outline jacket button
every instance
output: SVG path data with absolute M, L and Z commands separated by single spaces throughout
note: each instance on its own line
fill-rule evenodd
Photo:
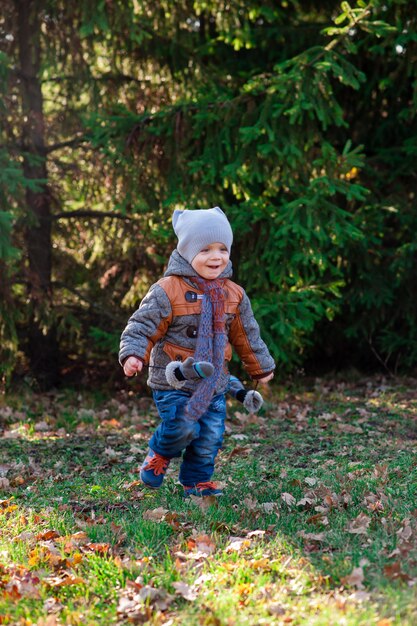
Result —
M 196 326 L 189 326 L 188 328 L 187 326 L 186 332 L 187 336 L 191 338 L 196 338 L 198 333 L 198 330 Z
M 182 356 L 180 355 L 176 355 L 176 360 L 178 361 L 182 361 Z

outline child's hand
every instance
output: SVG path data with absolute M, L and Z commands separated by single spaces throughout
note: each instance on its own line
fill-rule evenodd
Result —
M 269 382 L 274 376 L 274 374 L 272 371 L 270 374 L 260 379 L 257 379 L 257 383 L 258 382 L 262 384 L 265 384 Z
M 126 360 L 123 366 L 123 369 L 126 376 L 130 377 L 137 373 L 141 373 L 143 366 L 143 362 L 139 359 L 135 357 L 131 356 Z

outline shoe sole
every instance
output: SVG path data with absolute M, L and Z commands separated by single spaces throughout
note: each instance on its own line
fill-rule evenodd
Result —
M 162 482 L 160 485 L 153 485 L 149 483 L 147 483 L 140 475 L 140 479 L 143 484 L 147 487 L 151 489 L 157 490 L 158 489 L 162 486 Z

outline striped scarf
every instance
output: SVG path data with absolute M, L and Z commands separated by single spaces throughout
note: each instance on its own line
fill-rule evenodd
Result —
M 198 277 L 192 279 L 203 293 L 202 306 L 196 348 L 194 356 L 195 361 L 208 361 L 214 365 L 214 373 L 210 377 L 201 381 L 188 402 L 185 411 L 187 415 L 193 419 L 198 420 L 205 412 L 209 406 L 224 366 L 224 356 L 227 339 L 225 325 L 225 304 L 224 279 L 208 280 Z

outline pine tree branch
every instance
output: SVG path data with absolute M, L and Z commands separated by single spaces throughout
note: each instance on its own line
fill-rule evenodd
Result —
M 118 324 L 123 323 L 123 319 L 120 317 L 114 315 L 110 312 L 103 308 L 101 304 L 97 304 L 97 302 L 89 298 L 80 292 L 75 288 L 61 281 L 53 281 L 52 286 L 55 288 L 64 289 L 76 296 L 79 300 L 88 304 L 94 309 L 100 310 L 100 314 L 114 321 Z
M 128 74 L 107 72 L 93 78 L 92 81 L 95 82 L 105 81 L 124 82 L 133 82 L 140 85 L 143 84 L 147 86 L 153 82 L 149 79 L 140 79 Z M 72 75 L 65 75 L 63 76 L 54 76 L 44 79 L 41 83 L 60 83 L 68 81 L 79 81 L 79 77 Z
M 44 150 L 46 154 L 49 154 L 65 147 L 74 147 L 80 144 L 88 141 L 88 137 L 85 135 L 80 135 L 70 139 L 60 142 L 54 144 L 46 145 Z
M 79 210 L 75 210 L 73 211 L 62 212 L 52 216 L 52 220 L 57 220 L 79 218 L 84 218 L 101 219 L 108 218 L 125 220 L 133 222 L 134 218 L 123 214 L 110 211 Z

